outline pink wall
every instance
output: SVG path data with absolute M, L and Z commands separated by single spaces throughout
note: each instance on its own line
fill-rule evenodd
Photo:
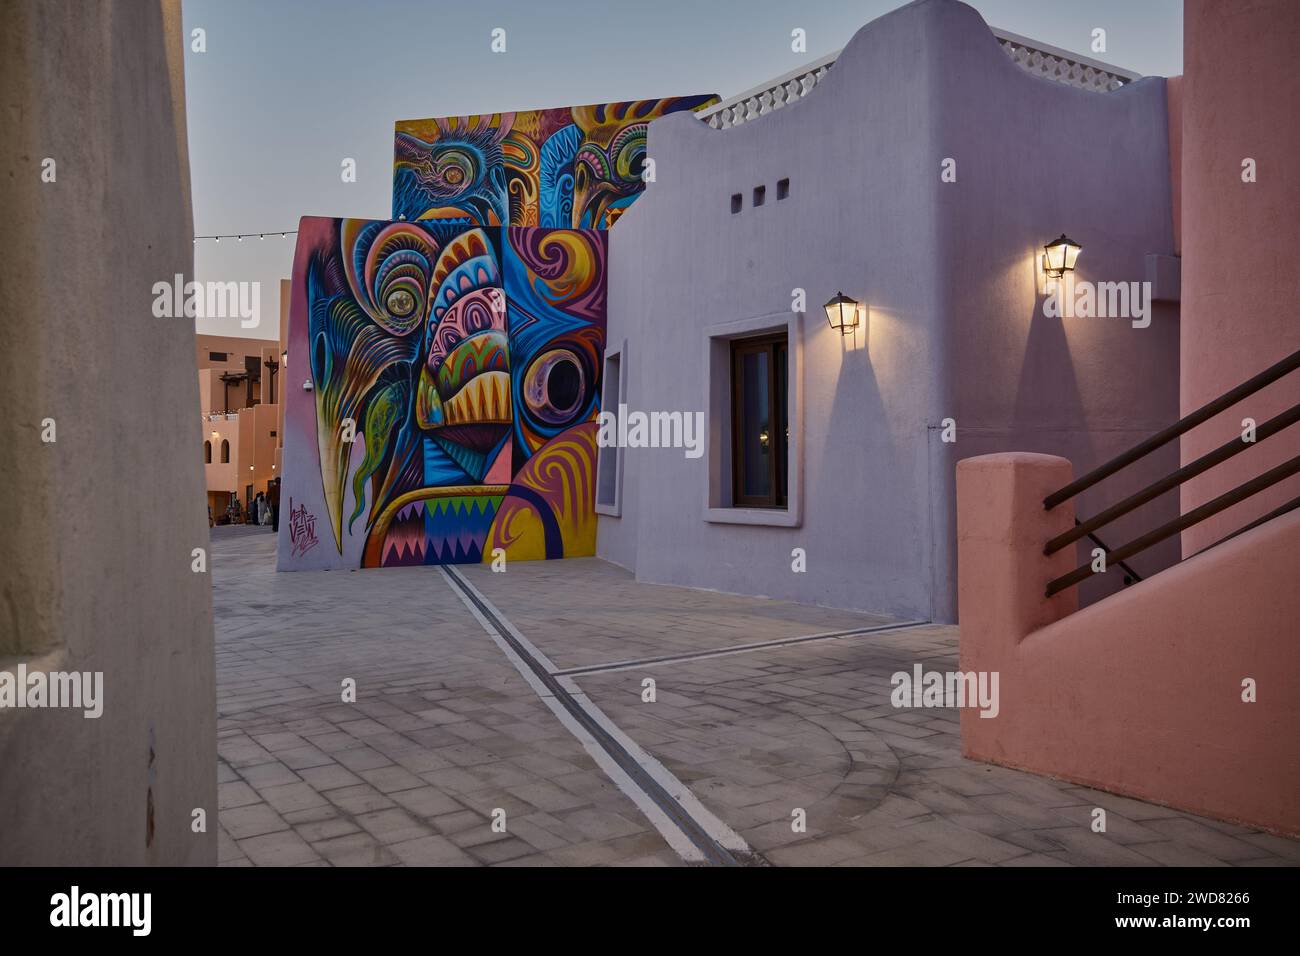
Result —
M 1169 78 L 1166 83 L 1169 147 L 1169 166 L 1173 224 L 1174 255 L 1182 256 L 1182 160 L 1183 76 Z
M 1294 0 L 1186 0 L 1182 133 L 1182 267 L 1181 406 L 1184 415 L 1300 347 L 1300 319 L 1295 310 L 1300 294 L 1300 177 L 1294 164 L 1300 153 L 1300 124 L 1294 120 L 1300 99 L 1300 73 L 1295 64 L 1300 45 L 1300 4 Z M 1300 453 L 1300 426 L 1294 426 L 1183 487 L 1183 512 Z M 1300 373 L 1294 373 L 1184 437 L 1181 455 L 1185 463 L 1240 433 L 1243 416 L 1261 422 L 1300 400 Z M 1190 554 L 1300 493 L 1300 476 L 1296 476 L 1184 533 L 1183 554 Z M 1242 160 L 1249 156 L 1257 162 L 1257 182 L 1242 183 Z
M 996 719 L 962 711 L 964 754 L 1198 812 L 1300 835 L 1300 589 L 1295 588 L 1300 512 L 1285 515 L 1079 611 L 1074 589 L 1048 600 L 1045 584 L 1073 567 L 1069 549 L 1045 558 L 1042 544 L 1073 525 L 1073 502 L 1045 512 L 1043 494 L 1069 482 L 1073 469 L 1064 458 L 1014 453 L 965 459 L 957 468 L 959 601 L 962 670 L 998 671 L 1002 698 Z M 1300 177 L 1292 165 L 1300 150 L 1300 127 L 1291 116 L 1300 100 L 1300 74 L 1293 61 L 1300 44 L 1300 4 L 1290 0 L 1188 0 L 1185 11 L 1185 77 L 1169 85 L 1171 152 L 1182 160 L 1171 172 L 1172 196 L 1182 201 L 1173 229 L 1182 249 L 1180 404 L 1185 415 L 1300 347 L 1300 320 L 1293 311 L 1300 292 Z M 1300 374 L 1294 373 L 1185 436 L 1180 451 L 1184 463 L 1240 435 L 1243 416 L 1260 423 L 1300 400 Z M 1300 452 L 1300 426 L 1294 426 L 1183 487 L 1180 501 L 1184 512 Z M 1298 477 L 1185 532 L 1182 553 L 1194 553 L 1300 492 Z M 1257 182 L 1242 182 L 1242 159 L 1256 161 Z M 1243 680 L 1256 681 L 1256 701 L 1243 701 Z
M 1294 554 L 1300 547 L 1300 512 L 1293 512 L 1076 613 L 1073 589 L 1049 600 L 1043 596 L 1047 581 L 1071 569 L 1071 554 L 1042 555 L 1043 542 L 1073 525 L 1069 504 L 1045 512 L 1042 497 L 1071 480 L 1072 468 L 1064 458 L 1020 453 L 983 456 L 962 461 L 957 469 L 960 647 L 962 671 L 998 671 L 1001 709 L 993 719 L 965 709 L 960 716 L 964 755 L 1075 781 L 1097 788 L 1291 834 L 1300 834 L 1300 643 L 1295 639 L 1300 593 L 1293 585 Z M 1257 702 L 1243 702 L 1241 681 L 1249 677 L 1257 681 Z

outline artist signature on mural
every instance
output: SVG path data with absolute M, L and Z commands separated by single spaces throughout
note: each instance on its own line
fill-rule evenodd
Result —
M 308 512 L 304 505 L 294 508 L 292 496 L 290 498 L 290 505 L 288 529 L 292 547 L 292 557 L 298 557 L 304 554 L 319 543 L 315 530 L 316 518 Z

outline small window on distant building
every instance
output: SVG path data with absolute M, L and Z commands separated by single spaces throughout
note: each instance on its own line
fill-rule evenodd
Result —
M 759 186 L 754 188 L 753 193 L 753 200 L 752 204 L 755 208 L 763 205 L 765 201 L 765 186 Z
M 277 431 L 273 429 L 270 433 L 270 437 L 275 438 L 273 437 L 277 437 Z
M 229 441 L 223 439 L 221 446 L 220 459 L 221 463 L 229 463 L 230 459 L 230 450 Z
M 777 186 L 777 199 L 778 201 L 786 199 L 789 194 L 790 181 L 787 177 L 778 181 Z
M 205 440 L 204 445 L 205 463 L 212 463 L 212 444 L 210 440 Z
M 228 359 L 228 353 L 224 352 L 209 352 L 209 360 L 215 362 L 226 362 Z
M 731 210 L 732 214 L 738 213 L 742 210 L 743 202 L 743 198 L 741 193 L 736 193 L 731 195 Z
M 787 333 L 735 341 L 731 345 L 732 383 L 732 455 L 733 505 L 739 507 L 786 508 L 788 466 Z

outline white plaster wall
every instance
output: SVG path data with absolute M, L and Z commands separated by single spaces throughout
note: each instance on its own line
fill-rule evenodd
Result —
M 0 541 L 0 670 L 25 660 L 31 668 L 104 672 L 104 714 L 96 721 L 69 710 L 0 710 L 0 864 L 99 865 L 216 863 L 215 694 L 210 576 L 191 572 L 191 548 L 208 547 L 193 323 L 154 318 L 152 283 L 193 270 L 179 1 L 92 4 L 71 0 L 1 0 L 0 81 L 7 108 L 0 199 L 7 220 L 0 266 L 0 311 L 7 344 L 0 354 L 2 522 Z M 58 441 L 42 445 L 40 422 L 55 418 Z M 57 160 L 57 182 L 39 180 L 43 157 Z M 207 810 L 207 833 L 191 832 L 192 809 Z
M 805 349 L 804 522 L 799 529 L 708 524 L 702 519 L 706 463 L 673 450 L 628 449 L 622 518 L 600 518 L 599 554 L 635 569 L 640 579 L 925 617 L 930 617 L 929 503 L 914 490 L 929 485 L 928 423 L 938 409 L 936 391 L 943 355 L 931 347 L 939 311 L 935 177 L 921 159 L 933 151 L 934 128 L 928 119 L 935 70 L 917 51 L 918 30 L 913 16 L 894 14 L 858 34 L 814 94 L 764 120 L 715 132 L 692 116 L 673 116 L 651 124 L 649 151 L 657 163 L 657 180 L 611 231 L 610 341 L 627 337 L 628 398 L 632 408 L 703 410 L 704 327 L 761 315 L 788 316 L 793 287 L 806 289 Z M 849 339 L 828 327 L 820 305 L 839 289 L 872 305 L 870 330 Z M 808 573 L 791 573 L 791 549 L 807 549 Z M 732 215 L 729 196 L 738 191 L 744 196 L 744 211 Z M 766 186 L 766 205 L 752 208 L 752 189 Z M 789 177 L 790 197 L 777 201 L 776 183 Z
M 1118 320 L 1049 321 L 1038 317 L 1033 258 L 1044 242 L 1067 230 L 1085 244 L 1080 273 L 1097 280 L 1141 279 L 1145 253 L 1172 253 L 1164 83 L 1152 78 L 1116 94 L 1087 93 L 1029 75 L 1010 63 L 975 10 L 954 0 L 921 0 L 872 22 L 855 35 L 823 82 L 804 100 L 734 129 L 714 131 L 690 115 L 672 116 L 651 124 L 649 147 L 658 179 L 611 231 L 609 341 L 628 340 L 624 368 L 633 409 L 703 408 L 703 328 L 715 323 L 790 310 L 790 289 L 806 288 L 804 519 L 801 528 L 737 527 L 703 521 L 705 464 L 662 449 L 627 449 L 622 517 L 600 517 L 598 554 L 635 570 L 642 579 L 946 621 L 955 619 L 954 467 L 957 459 L 996 450 L 1035 450 L 1067 455 L 1081 471 L 1177 418 L 1177 314 L 1166 308 L 1145 331 Z M 869 330 L 851 340 L 828 328 L 820 305 L 839 289 L 870 304 Z M 937 426 L 948 416 L 958 420 L 958 443 L 941 444 Z M 808 550 L 808 573 L 791 573 L 793 547 Z M 945 157 L 958 159 L 958 182 L 940 182 Z M 766 185 L 767 204 L 751 209 L 752 188 Z M 791 197 L 776 202 L 776 182 L 790 177 Z M 744 194 L 744 212 L 729 212 L 733 192 Z

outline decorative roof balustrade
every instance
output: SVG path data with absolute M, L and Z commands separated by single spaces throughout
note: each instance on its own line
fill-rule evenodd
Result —
M 1139 74 L 1076 54 L 1000 29 L 992 30 L 1002 49 L 1015 64 L 1029 73 L 1092 92 L 1111 92 L 1139 78 Z M 699 119 L 715 129 L 731 128 L 764 116 L 808 95 L 826 76 L 842 51 L 835 51 L 771 81 L 696 113 Z

